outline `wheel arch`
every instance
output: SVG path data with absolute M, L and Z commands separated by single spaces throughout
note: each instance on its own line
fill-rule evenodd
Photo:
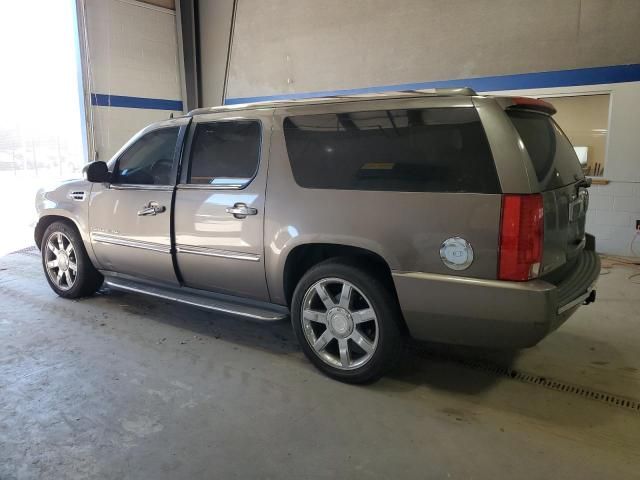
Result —
M 65 211 L 50 211 L 52 212 L 41 215 L 34 229 L 34 241 L 39 250 L 40 249 L 44 233 L 51 224 L 57 221 L 61 221 L 74 228 L 80 236 L 83 242 L 86 253 L 94 266 L 99 265 L 92 249 L 90 238 L 77 219 L 70 215 L 67 215 Z
M 398 309 L 400 311 L 398 299 L 389 264 L 382 256 L 366 248 L 334 243 L 309 243 L 296 246 L 288 254 L 284 264 L 284 269 L 282 277 L 283 285 L 282 284 L 287 306 L 290 307 L 294 291 L 302 276 L 313 266 L 330 259 L 337 259 L 369 271 L 377 276 L 389 290 L 397 303 Z M 406 324 L 402 318 L 402 327 L 406 329 Z
M 40 249 L 43 237 L 46 230 L 50 225 L 57 221 L 63 222 L 75 228 L 82 238 L 83 238 L 81 231 L 77 223 L 70 217 L 62 215 L 56 214 L 43 215 L 45 216 L 40 217 L 34 229 L 34 241 L 39 250 Z
M 341 258 L 361 265 L 365 265 L 365 260 L 370 260 L 367 268 L 391 280 L 391 269 L 385 260 L 378 254 L 365 248 L 333 243 L 309 243 L 296 246 L 289 253 L 285 261 L 282 279 L 285 298 L 288 306 L 290 306 L 294 290 L 300 279 L 309 269 L 321 262 L 334 258 Z

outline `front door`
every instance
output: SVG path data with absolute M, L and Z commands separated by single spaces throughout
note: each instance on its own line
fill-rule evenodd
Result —
M 175 216 L 176 255 L 178 268 L 185 286 L 261 300 L 269 300 L 264 269 L 263 234 L 265 195 L 271 109 L 246 117 L 234 114 L 233 119 L 225 118 L 228 114 L 203 115 L 193 119 L 187 143 L 188 158 L 183 167 L 181 181 L 176 191 Z
M 113 179 L 111 184 L 94 185 L 89 206 L 89 221 L 92 246 L 101 269 L 173 284 L 178 284 L 172 259 L 171 230 L 171 207 L 176 181 L 178 151 L 176 147 L 181 127 L 175 120 L 166 126 L 147 132 L 132 141 L 117 158 L 113 167 Z

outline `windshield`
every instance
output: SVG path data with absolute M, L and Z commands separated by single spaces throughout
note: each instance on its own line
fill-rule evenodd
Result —
M 541 190 L 548 190 L 562 187 L 571 184 L 584 177 L 578 158 L 570 142 L 556 123 L 549 115 L 527 111 L 509 110 L 507 112 L 518 132 L 533 164 Z

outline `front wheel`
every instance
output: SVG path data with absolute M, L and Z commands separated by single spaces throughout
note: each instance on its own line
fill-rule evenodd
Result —
M 404 341 L 400 326 L 400 312 L 394 297 L 387 287 L 375 275 L 364 268 L 348 263 L 332 260 L 317 264 L 303 276 L 295 290 L 292 302 L 292 320 L 294 331 L 305 354 L 316 367 L 332 378 L 349 383 L 367 383 L 378 379 L 393 367 L 402 354 Z
M 88 256 L 81 238 L 77 231 L 65 222 L 54 222 L 46 230 L 43 236 L 41 247 L 42 262 L 48 283 L 55 293 L 64 298 L 76 298 L 90 295 L 96 292 L 103 282 L 103 276 L 96 270 Z

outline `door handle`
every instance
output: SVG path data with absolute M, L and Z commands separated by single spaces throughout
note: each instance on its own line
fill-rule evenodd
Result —
M 235 218 L 240 219 L 246 218 L 246 216 L 255 215 L 259 212 L 256 208 L 250 207 L 243 203 L 237 203 L 232 207 L 227 207 L 225 212 L 232 214 Z
M 137 216 L 154 216 L 165 211 L 166 211 L 166 207 L 157 203 L 158 202 L 150 202 L 137 212 Z

